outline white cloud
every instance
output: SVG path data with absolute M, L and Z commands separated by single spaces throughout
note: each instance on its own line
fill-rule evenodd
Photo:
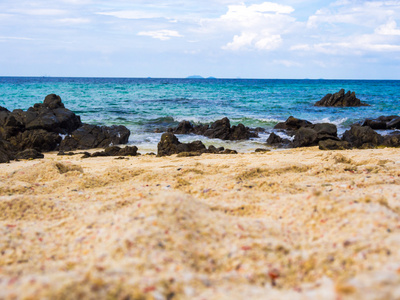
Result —
M 320 9 L 313 15 L 309 17 L 307 24 L 309 28 L 316 28 L 323 24 L 344 24 L 375 28 L 375 27 L 392 18 L 400 17 L 400 1 L 346 1 L 341 0 L 336 2 L 325 8 Z
M 295 61 L 285 60 L 274 60 L 273 63 L 278 65 L 282 65 L 289 68 L 290 67 L 300 67 L 304 66 L 300 63 Z
M 168 40 L 172 38 L 173 37 L 183 37 L 183 36 L 179 34 L 179 32 L 172 30 L 159 30 L 157 31 L 143 31 L 138 33 L 139 36 L 148 36 L 157 39 L 164 40 Z
M 0 41 L 3 40 L 24 40 L 28 41 L 29 40 L 33 40 L 32 38 L 24 37 L 20 37 L 4 36 L 0 36 Z
M 65 10 L 57 9 L 52 9 L 45 8 L 41 9 L 26 9 L 10 10 L 10 12 L 21 14 L 37 16 L 56 16 L 66 14 L 66 12 Z
M 84 24 L 90 23 L 90 20 L 85 18 L 62 18 L 64 19 L 60 19 L 56 21 L 65 25 L 69 25 Z
M 283 43 L 282 34 L 290 31 L 290 27 L 295 23 L 295 19 L 289 15 L 295 10 L 291 6 L 283 5 L 271 2 L 266 2 L 259 4 L 255 4 L 247 6 L 244 4 L 228 6 L 228 11 L 223 15 L 216 19 L 210 19 L 202 20 L 203 30 L 211 32 L 224 32 L 226 35 L 233 34 L 233 40 L 227 44 L 221 48 L 227 50 L 265 50 L 267 51 L 277 49 Z
M 97 12 L 96 14 L 100 15 L 111 16 L 122 19 L 148 19 L 159 18 L 163 17 L 162 15 L 156 12 L 149 12 L 137 10 L 123 10 L 123 11 L 103 12 Z
M 400 29 L 397 28 L 397 24 L 396 21 L 392 20 L 390 20 L 385 24 L 378 27 L 375 31 L 375 33 L 383 35 L 400 35 Z

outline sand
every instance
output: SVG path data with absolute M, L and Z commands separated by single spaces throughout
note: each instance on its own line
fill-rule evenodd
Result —
M 22 161 L 0 165 L 0 299 L 336 299 L 400 299 L 400 149 L 384 149 L 337 151 L 321 151 L 316 148 L 299 149 L 232 155 L 203 154 L 197 157 L 164 157 L 144 156 L 119 159 L 104 157 L 83 159 L 78 156 L 58 156 L 54 153 L 46 154 L 44 160 Z

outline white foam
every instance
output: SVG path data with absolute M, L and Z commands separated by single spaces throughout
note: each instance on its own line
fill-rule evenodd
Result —
M 348 119 L 349 118 L 344 117 L 344 118 L 333 120 L 328 119 L 330 118 L 324 118 L 320 120 L 312 121 L 312 123 L 329 123 L 333 124 L 337 126 L 343 125 Z

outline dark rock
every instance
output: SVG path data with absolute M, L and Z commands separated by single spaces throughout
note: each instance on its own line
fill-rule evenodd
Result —
M 118 153 L 119 156 L 137 156 L 138 154 L 138 148 L 135 146 L 128 146 L 121 148 L 121 149 Z
M 10 113 L 10 111 L 9 110 L 5 108 L 0 106 L 0 126 L 3 127 Z
M 220 153 L 223 154 L 237 154 L 239 153 L 235 150 L 230 149 L 226 149 L 222 152 Z
M 16 151 L 15 147 L 10 143 L 7 141 L 0 138 L 0 163 L 7 163 L 15 158 L 15 156 L 14 154 Z
M 397 117 L 393 119 L 387 123 L 387 128 L 390 129 L 400 129 L 400 117 Z
M 319 136 L 326 136 L 326 135 L 330 136 L 337 137 L 337 129 L 336 125 L 328 123 L 318 123 L 312 126 L 312 128 L 317 132 Z
M 77 154 L 73 152 L 68 152 L 60 151 L 56 154 L 59 156 L 72 156 Z
M 72 111 L 65 109 L 60 97 L 54 94 L 46 97 L 44 104 L 37 103 L 26 111 L 24 111 L 17 109 L 10 113 L 5 111 L 0 112 L 0 126 L 7 128 L 9 127 L 8 131 L 10 136 L 24 130 L 43 129 L 47 131 L 65 134 L 70 133 L 82 125 L 80 117 L 75 115 Z
M 200 141 L 196 141 L 189 143 L 185 144 L 183 143 L 178 146 L 179 153 L 180 152 L 205 152 L 206 150 L 206 146 Z
M 318 145 L 320 150 L 340 150 L 351 149 L 351 148 L 350 144 L 346 141 L 335 140 L 329 139 L 325 139 L 327 140 L 323 140 L 319 141 Z
M 321 100 L 316 102 L 314 106 L 333 107 L 350 107 L 369 106 L 369 105 L 360 101 L 360 99 L 356 98 L 355 92 L 350 92 L 349 90 L 345 95 L 345 91 L 346 90 L 342 89 L 340 91 L 334 94 L 328 94 L 321 99 Z
M 178 134 L 192 134 L 202 135 L 206 136 L 210 138 L 216 138 L 224 140 L 243 140 L 248 139 L 254 137 L 258 137 L 258 132 L 250 129 L 242 124 L 239 124 L 231 127 L 229 119 L 225 117 L 224 119 L 218 120 L 210 125 L 198 125 L 194 126 L 188 121 L 184 121 L 180 122 L 178 126 L 174 128 L 169 128 L 168 131 L 169 133 Z
M 199 135 L 205 135 L 205 132 L 209 129 L 209 125 L 203 124 L 199 125 L 197 125 L 193 127 L 193 133 Z
M 361 148 L 366 148 L 364 147 L 373 148 L 379 145 L 383 142 L 383 137 L 379 134 L 369 127 L 364 127 L 357 125 L 353 125 L 350 130 L 348 130 L 343 134 L 342 140 L 349 142 L 352 147 Z
M 375 119 L 365 119 L 361 124 L 361 126 L 367 126 L 375 130 L 383 130 L 387 129 L 387 122 Z
M 261 133 L 262 133 L 266 131 L 265 128 L 260 127 L 256 127 L 258 128 L 251 129 L 250 128 L 251 132 L 258 133 L 256 134 Z
M 187 134 L 192 133 L 194 129 L 192 124 L 188 121 L 181 121 L 178 126 L 173 130 L 174 134 Z
M 383 137 L 384 139 L 381 145 L 381 146 L 388 147 L 400 147 L 400 133 L 398 132 L 396 132 L 389 135 Z
M 218 138 L 224 140 L 229 140 L 230 132 L 230 123 L 229 119 L 225 117 L 225 118 L 222 119 L 215 122 L 211 124 L 210 128 L 204 133 L 204 135 L 210 138 Z
M 26 160 L 31 159 L 39 159 L 44 158 L 44 155 L 36 150 L 34 149 L 26 149 L 16 154 L 15 159 L 19 160 L 24 159 Z
M 274 129 L 286 130 L 291 131 L 295 131 L 301 128 L 302 127 L 308 127 L 312 126 L 312 123 L 306 120 L 296 118 L 292 116 L 290 116 L 285 122 L 281 122 L 276 125 L 275 125 Z
M 130 132 L 126 127 L 121 125 L 117 126 L 115 125 L 110 127 L 85 124 L 83 126 L 74 131 L 61 142 L 60 146 L 60 150 L 64 151 L 68 151 L 78 149 L 105 148 L 111 145 L 122 144 L 126 144 L 129 138 Z
M 183 152 L 196 152 L 205 153 L 207 150 L 204 144 L 200 141 L 196 141 L 189 143 L 181 143 L 174 134 L 170 133 L 165 133 L 161 136 L 161 140 L 158 144 L 158 157 L 164 156 L 168 156 L 173 154 L 177 154 Z
M 293 143 L 294 148 L 295 147 L 301 147 L 316 146 L 318 143 L 318 132 L 313 129 L 305 127 L 303 127 L 296 131 L 295 136 Z
M 208 148 L 207 152 L 209 153 L 213 153 L 215 154 L 220 152 L 215 146 L 211 145 L 208 147 Z
M 203 154 L 200 152 L 181 152 L 177 154 L 177 157 L 187 157 L 200 156 Z
M 55 94 L 50 94 L 46 96 L 43 103 L 44 106 L 49 108 L 51 109 L 64 108 L 64 105 L 61 100 L 61 97 Z
M 272 150 L 268 149 L 262 148 L 259 148 L 255 149 L 256 154 L 257 153 L 262 153 L 269 152 Z
M 272 132 L 268 138 L 266 142 L 267 142 L 268 145 L 271 145 L 282 144 L 284 140 L 281 137 L 276 134 Z
M 30 130 L 22 132 L 16 135 L 17 136 L 12 136 L 9 140 L 12 145 L 14 145 L 17 151 L 22 151 L 26 149 L 34 149 L 40 152 L 44 151 L 44 152 L 57 150 L 58 145 L 62 139 L 58 134 L 51 132 L 46 131 L 42 129 L 37 130 Z
M 135 146 L 127 146 L 122 148 L 117 146 L 111 146 L 106 148 L 101 152 L 96 152 L 91 155 L 92 157 L 101 156 L 136 156 L 138 155 L 137 150 L 139 149 Z
M 179 153 L 178 149 L 178 145 L 180 145 L 181 144 L 178 139 L 174 134 L 170 133 L 166 133 L 162 134 L 160 142 L 158 144 L 158 155 L 156 155 L 160 157 L 163 156 L 168 156 L 170 155 Z
M 249 128 L 240 123 L 236 126 L 232 126 L 232 127 L 230 130 L 229 140 L 247 140 L 251 138 L 252 137 L 258 137 L 258 134 L 251 132 Z

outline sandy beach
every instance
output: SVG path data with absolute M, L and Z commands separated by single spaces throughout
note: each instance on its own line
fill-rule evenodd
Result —
M 366 150 L 324 151 L 312 147 L 269 152 L 228 155 L 205 154 L 195 157 L 158 157 L 146 155 L 121 159 L 102 157 L 82 159 L 80 155 L 62 157 L 48 152 L 43 160 L 15 161 L 0 166 L 0 299 L 342 299 L 400 299 L 400 149 L 391 148 Z

